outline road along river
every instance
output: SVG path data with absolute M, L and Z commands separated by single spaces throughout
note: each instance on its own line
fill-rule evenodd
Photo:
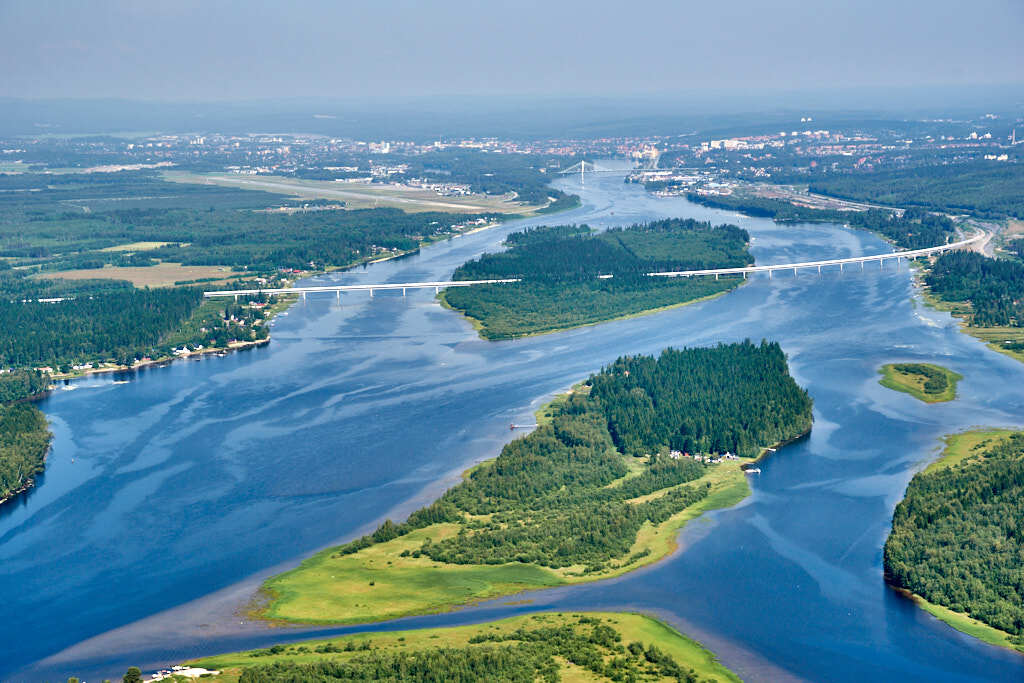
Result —
M 693 522 L 681 533 L 681 552 L 654 566 L 616 580 L 537 593 L 524 605 L 504 600 L 443 615 L 403 620 L 401 626 L 462 623 L 535 609 L 627 609 L 654 612 L 704 642 L 745 679 L 880 680 L 1021 680 L 1024 657 L 986 646 L 940 624 L 883 585 L 880 554 L 894 508 L 912 474 L 936 454 L 940 435 L 973 425 L 1016 425 L 1024 420 L 1024 366 L 959 333 L 955 321 L 916 302 L 905 267 L 757 277 L 727 296 L 688 307 L 551 335 L 498 343 L 479 340 L 468 323 L 433 300 L 433 292 L 385 293 L 307 299 L 276 321 L 270 346 L 221 358 L 181 362 L 119 378 L 90 378 L 55 393 L 42 404 L 57 434 L 45 479 L 29 495 L 0 509 L 0 679 L 112 678 L 133 663 L 150 668 L 191 656 L 298 638 L 299 630 L 269 629 L 236 615 L 260 580 L 320 548 L 370 530 L 384 515 L 399 517 L 432 499 L 473 462 L 493 456 L 540 402 L 622 354 L 655 353 L 665 347 L 765 338 L 781 341 L 794 375 L 816 401 L 812 435 L 765 461 L 746 502 Z M 498 247 L 505 234 L 528 225 L 568 221 L 607 227 L 675 215 L 738 223 L 750 231 L 759 265 L 880 253 L 889 247 L 875 236 L 832 225 L 784 225 L 653 196 L 615 176 L 559 183 L 583 195 L 583 207 L 554 217 L 519 221 L 431 246 L 415 256 L 316 279 L 316 284 L 445 280 L 462 261 Z M 929 406 L 878 385 L 877 366 L 891 361 L 935 361 L 964 375 L 958 401 Z

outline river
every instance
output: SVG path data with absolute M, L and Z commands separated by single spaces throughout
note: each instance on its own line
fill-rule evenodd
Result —
M 778 340 L 788 354 L 794 376 L 816 402 L 812 435 L 768 458 L 752 481 L 753 495 L 735 508 L 709 514 L 683 529 L 680 551 L 667 560 L 616 580 L 531 594 L 526 605 L 499 601 L 448 614 L 402 620 L 401 626 L 461 623 L 537 609 L 627 609 L 654 612 L 706 644 L 747 680 L 1024 680 L 1024 657 L 971 640 L 927 615 L 883 585 L 880 554 L 894 508 L 911 476 L 936 455 L 941 435 L 974 425 L 1018 425 L 1024 412 L 1024 366 L 958 332 L 955 321 L 916 302 L 909 274 L 890 265 L 884 269 L 759 277 L 724 297 L 688 307 L 551 335 L 498 343 L 479 340 L 466 320 L 440 308 L 429 293 L 309 298 L 275 321 L 271 345 L 221 358 L 185 361 L 120 377 L 86 378 L 42 401 L 56 437 L 46 473 L 32 493 L 0 509 L 0 679 L 14 680 L 115 677 L 131 664 L 152 668 L 192 656 L 298 638 L 299 630 L 270 630 L 237 614 L 260 579 L 323 547 L 371 529 L 384 515 L 399 517 L 436 496 L 472 463 L 495 455 L 539 403 L 621 355 L 750 338 Z M 416 255 L 318 279 L 321 283 L 442 280 L 467 258 L 498 248 L 505 234 L 526 225 L 571 221 L 609 227 L 673 215 L 737 223 L 750 231 L 758 264 L 875 254 L 889 248 L 876 236 L 834 225 L 783 225 L 659 197 L 613 176 L 558 182 L 583 196 L 582 207 L 554 217 L 523 220 L 430 246 Z M 957 402 L 929 405 L 879 386 L 877 368 L 885 362 L 935 361 L 964 375 Z

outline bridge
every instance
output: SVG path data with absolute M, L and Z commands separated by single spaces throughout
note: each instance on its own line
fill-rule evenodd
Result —
M 717 280 L 720 275 L 730 275 L 760 273 L 766 272 L 771 279 L 773 272 L 791 270 L 796 274 L 799 270 L 814 269 L 820 274 L 823 268 L 836 265 L 841 272 L 847 264 L 860 264 L 862 270 L 868 262 L 879 262 L 880 268 L 884 268 L 884 261 L 896 259 L 898 266 L 904 258 L 909 260 L 949 251 L 964 249 L 983 241 L 986 237 L 986 233 L 979 233 L 967 239 L 943 245 L 920 249 L 891 252 L 875 255 L 783 264 L 716 269 L 658 272 L 646 274 L 655 277 L 685 277 L 714 275 Z
M 822 268 L 837 267 L 842 272 L 846 265 L 859 264 L 863 270 L 866 263 L 878 262 L 882 270 L 886 261 L 896 260 L 898 268 L 903 259 L 909 260 L 949 251 L 965 249 L 986 239 L 987 233 L 981 232 L 969 238 L 955 242 L 928 248 L 884 253 L 875 255 L 769 265 L 681 271 L 651 272 L 645 275 L 653 277 L 688 277 L 713 276 L 717 279 L 724 275 L 742 275 L 745 279 L 749 274 L 766 273 L 770 279 L 774 272 L 792 270 L 795 276 L 800 270 L 812 269 L 821 274 Z M 234 290 L 208 291 L 203 294 L 207 298 L 234 297 L 264 295 L 300 295 L 304 300 L 309 293 L 335 293 L 339 300 L 343 292 L 367 291 L 372 297 L 375 290 L 401 290 L 404 297 L 408 289 L 434 289 L 436 294 L 443 288 L 521 282 L 521 278 L 502 279 L 366 284 Z M 600 275 L 603 280 L 613 275 Z
M 214 298 L 248 296 L 289 294 L 300 295 L 304 300 L 309 293 L 322 293 L 327 292 L 336 293 L 339 299 L 343 292 L 352 292 L 367 291 L 372 298 L 375 290 L 401 290 L 404 297 L 408 289 L 433 289 L 437 294 L 442 288 L 455 287 L 461 287 L 486 284 L 498 284 L 520 282 L 519 278 L 504 279 L 395 283 L 362 284 L 327 286 L 294 287 L 282 288 L 208 291 L 203 294 L 205 298 Z
M 585 174 L 604 173 L 624 175 L 637 172 L 665 170 L 666 174 L 671 171 L 655 168 L 658 159 L 648 159 L 643 167 L 621 168 L 611 168 L 600 166 L 595 163 L 584 160 L 557 172 L 558 175 L 571 175 L 579 173 L 581 184 L 584 183 L 584 178 Z

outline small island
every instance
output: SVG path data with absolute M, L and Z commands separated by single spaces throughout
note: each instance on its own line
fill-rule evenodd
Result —
M 879 371 L 883 376 L 879 383 L 892 390 L 907 393 L 926 403 L 948 402 L 956 398 L 956 386 L 962 375 L 941 366 L 927 363 L 897 363 L 884 365 Z
M 986 642 L 1024 652 L 1024 571 L 1020 559 L 1024 553 L 1024 519 L 1021 514 L 1024 497 L 1024 432 L 1001 429 L 977 429 L 947 437 L 943 457 L 912 478 L 904 498 L 895 509 L 891 533 L 884 546 L 884 565 L 886 580 L 934 616 L 961 631 Z
M 443 304 L 464 314 L 472 321 L 483 338 L 493 340 L 548 333 L 696 302 L 730 291 L 744 282 L 742 276 L 675 278 L 646 276 L 649 272 L 740 267 L 754 263 L 747 248 L 749 234 L 735 225 L 716 226 L 691 219 L 669 219 L 596 233 L 587 226 L 568 225 L 537 228 L 510 234 L 507 239 L 508 251 L 484 255 L 457 268 L 452 280 L 477 280 L 521 278 L 521 282 L 448 288 L 439 295 Z
M 665 680 L 694 682 L 739 681 L 739 677 L 719 663 L 712 652 L 660 621 L 637 613 L 542 613 L 465 626 L 358 634 L 332 639 L 309 641 L 199 659 L 188 663 L 193 671 L 205 670 L 203 680 L 271 683 L 322 680 L 483 680 L 520 681 L 556 680 L 581 681 Z
M 473 468 L 460 483 L 398 525 L 388 519 L 374 533 L 322 552 L 263 584 L 266 601 L 254 616 L 275 620 L 321 623 L 360 623 L 449 610 L 456 606 L 527 590 L 610 578 L 659 560 L 674 551 L 678 528 L 705 511 L 734 505 L 750 493 L 743 468 L 774 446 L 808 433 L 812 422 L 811 398 L 790 376 L 786 357 L 777 343 L 744 342 L 707 348 L 667 349 L 659 357 L 635 356 L 620 358 L 570 393 L 540 409 L 538 429 L 506 445 L 497 458 Z

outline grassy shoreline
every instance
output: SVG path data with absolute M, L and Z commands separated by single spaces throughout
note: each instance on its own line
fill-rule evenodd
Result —
M 735 506 L 752 493 L 744 470 L 797 438 L 762 449 L 757 457 L 726 461 L 709 468 L 702 478 L 650 494 L 654 496 L 683 486 L 706 485 L 709 489 L 708 495 L 659 524 L 644 523 L 627 555 L 601 571 L 585 572 L 583 565 L 553 569 L 534 564 L 512 563 L 501 565 L 446 564 L 423 557 L 403 556 L 403 552 L 417 550 L 427 538 L 437 542 L 456 533 L 458 524 L 438 523 L 346 555 L 337 555 L 337 546 L 322 550 L 291 570 L 265 580 L 248 616 L 279 623 L 348 624 L 374 623 L 407 616 L 442 613 L 490 599 L 512 596 L 526 591 L 610 579 L 653 564 L 671 556 L 678 548 L 678 532 L 690 521 L 709 511 Z M 546 413 L 582 385 L 576 385 L 569 392 L 556 395 L 536 411 L 538 424 L 544 423 Z M 470 467 L 466 473 L 494 462 L 490 459 Z
M 992 645 L 1016 651 L 1024 654 L 1024 644 L 1014 643 L 1010 634 L 971 617 L 964 613 L 954 611 L 944 606 L 930 602 L 921 596 L 906 589 L 890 585 L 893 590 L 913 601 L 915 605 L 958 631 Z M 1016 431 L 1012 429 L 978 427 L 942 437 L 945 447 L 940 457 L 925 468 L 922 473 L 930 473 L 942 468 L 954 466 L 962 461 L 975 455 L 982 446 L 1005 438 Z
M 892 390 L 908 394 L 923 402 L 931 404 L 951 401 L 956 398 L 956 387 L 959 380 L 963 379 L 962 375 L 941 366 L 929 363 L 905 364 L 914 366 L 923 366 L 930 370 L 941 373 L 945 376 L 946 382 L 945 389 L 941 392 L 929 393 L 925 388 L 925 380 L 923 375 L 910 372 L 902 371 L 899 366 L 904 364 L 896 364 L 890 363 L 882 366 L 878 371 L 883 376 L 878 382 L 883 386 Z
M 507 635 L 519 628 L 555 627 L 578 624 L 581 618 L 600 621 L 614 629 L 621 636 L 621 643 L 640 642 L 647 646 L 652 645 L 671 656 L 685 670 L 692 669 L 701 680 L 740 681 L 738 676 L 719 662 L 716 656 L 700 643 L 686 636 L 662 621 L 647 615 L 631 612 L 542 612 L 471 625 L 356 634 L 340 637 L 299 642 L 270 649 L 223 654 L 189 660 L 188 665 L 222 672 L 207 680 L 236 681 L 244 667 L 271 665 L 280 662 L 301 664 L 325 660 L 344 662 L 360 655 L 363 647 L 372 647 L 377 651 L 411 652 L 441 648 L 494 647 L 492 642 L 473 642 L 475 638 Z M 565 681 L 604 680 L 576 665 L 560 660 L 560 673 Z
M 970 323 L 971 308 L 969 303 L 957 303 L 944 301 L 932 293 L 922 281 L 922 272 L 919 268 L 915 273 L 915 282 L 925 305 L 937 311 L 950 313 L 952 317 L 957 319 L 960 331 L 973 337 L 985 343 L 988 348 L 1008 356 L 1020 362 L 1024 362 L 1024 352 L 1006 348 L 1002 343 L 1009 339 L 1024 342 L 1024 328 L 1008 327 L 983 327 L 975 326 Z

